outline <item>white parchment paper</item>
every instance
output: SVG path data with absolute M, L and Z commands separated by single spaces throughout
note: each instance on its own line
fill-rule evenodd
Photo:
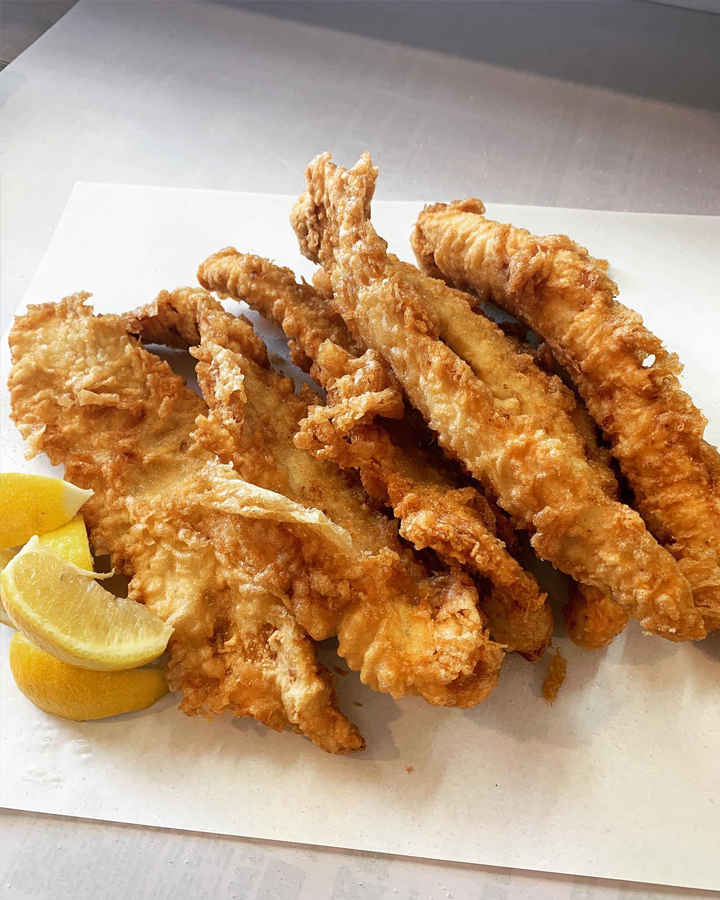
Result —
M 544 668 L 510 657 L 495 693 L 480 707 L 467 711 L 433 709 L 417 699 L 397 702 L 366 689 L 353 674 L 339 681 L 341 703 L 367 737 L 368 751 L 360 756 L 332 758 L 293 734 L 276 735 L 247 720 L 191 721 L 176 710 L 177 697 L 170 697 L 150 711 L 83 725 L 54 719 L 37 710 L 17 691 L 7 667 L 7 632 L 2 635 L 0 802 L 11 808 L 166 827 L 688 887 L 720 889 L 720 642 L 715 635 L 701 644 L 677 646 L 644 635 L 633 625 L 606 653 L 582 653 L 561 636 L 557 642 L 569 659 L 568 679 L 554 707 L 539 699 Z M 32 303 L 54 300 L 76 290 L 92 290 L 98 311 L 123 311 L 150 300 L 159 289 L 193 282 L 197 265 L 206 255 L 228 244 L 272 257 L 306 275 L 312 267 L 300 257 L 287 219 L 292 197 L 78 184 L 25 300 Z M 684 383 L 710 420 L 706 436 L 716 444 L 720 439 L 720 355 L 717 350 L 720 218 L 641 215 L 495 205 L 488 214 L 542 233 L 565 232 L 611 262 L 625 303 L 636 308 L 686 363 Z M 410 260 L 407 236 L 421 204 L 376 202 L 373 219 L 393 251 Z M 22 444 L 7 417 L 7 346 L 3 341 L 2 469 L 50 472 L 46 459 L 24 460 Z M 275 353 L 285 346 L 276 329 L 263 328 Z M 562 580 L 552 579 L 557 604 L 562 602 Z

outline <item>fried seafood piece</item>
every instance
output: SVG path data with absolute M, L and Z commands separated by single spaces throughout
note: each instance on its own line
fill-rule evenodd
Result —
M 562 609 L 568 635 L 575 644 L 587 650 L 598 650 L 606 646 L 619 634 L 624 630 L 629 620 L 629 615 L 626 609 L 593 586 L 576 584 L 569 587 L 569 601 Z
M 411 242 L 423 270 L 486 298 L 516 316 L 541 337 L 572 378 L 589 411 L 611 443 L 613 453 L 634 493 L 635 504 L 655 537 L 672 553 L 693 591 L 694 600 L 708 630 L 720 628 L 720 454 L 703 437 L 706 420 L 680 385 L 681 363 L 644 324 L 640 315 L 616 301 L 617 287 L 607 274 L 607 262 L 592 258 L 586 249 L 562 235 L 535 237 L 525 230 L 485 219 L 483 203 L 474 199 L 427 207 L 419 217 Z
M 346 550 L 326 543 L 311 560 L 303 543 L 310 590 L 292 590 L 281 584 L 287 606 L 310 635 L 318 640 L 338 635 L 340 653 L 368 685 L 396 696 L 418 694 L 435 705 L 468 706 L 481 702 L 496 685 L 505 650 L 489 638 L 474 585 L 458 568 L 429 572 L 409 546 L 399 541 L 396 524 L 370 505 L 363 490 L 336 467 L 294 446 L 293 435 L 317 396 L 306 388 L 299 397 L 291 380 L 281 377 L 270 367 L 264 346 L 245 319 L 226 314 L 219 303 L 203 289 L 186 288 L 160 294 L 154 303 L 126 317 L 127 329 L 149 341 L 189 348 L 198 361 L 197 376 L 210 411 L 196 430 L 199 442 L 231 465 L 244 480 L 279 493 L 308 510 L 325 516 L 349 538 Z M 282 574 L 284 547 L 279 543 L 277 568 Z
M 515 338 L 511 342 L 517 354 L 515 371 L 507 374 L 502 384 L 502 400 L 522 398 L 517 410 L 522 415 L 532 415 L 547 434 L 566 443 L 577 458 L 583 457 L 592 470 L 597 483 L 609 499 L 617 500 L 619 492 L 616 479 L 609 465 L 609 453 L 600 445 L 595 424 L 586 409 L 576 402 L 575 396 L 557 375 L 541 371 L 534 362 L 527 345 Z M 494 329 L 488 317 L 473 308 L 469 295 L 455 291 L 439 292 L 430 295 L 426 301 L 437 317 L 440 339 L 468 364 L 478 378 L 487 384 L 492 378 L 493 360 L 505 350 L 503 345 L 508 339 L 503 329 Z M 586 649 L 598 649 L 606 645 L 625 628 L 630 618 L 629 611 L 592 584 L 577 584 L 572 587 L 568 603 L 564 611 L 568 633 L 575 643 Z M 407 279 L 423 279 L 416 269 L 408 267 Z
M 260 567 L 274 565 L 267 546 L 283 539 L 289 562 L 298 568 L 291 550 L 293 539 L 275 519 L 279 515 L 302 522 L 308 512 L 283 498 L 247 485 L 196 442 L 192 431 L 207 412 L 205 404 L 167 365 L 127 335 L 125 323 L 115 315 L 94 316 L 81 293 L 57 303 L 34 306 L 16 319 L 10 337 L 13 365 L 9 380 L 13 419 L 30 445 L 30 453 L 45 452 L 53 464 L 64 464 L 68 479 L 95 492 L 82 508 L 95 550 L 111 553 L 113 565 L 130 578 L 129 596 L 145 604 L 175 629 L 169 644 L 168 683 L 183 694 L 181 707 L 187 714 L 211 716 L 228 711 L 237 716 L 251 716 L 278 731 L 289 728 L 306 736 L 325 751 L 337 753 L 363 749 L 365 741 L 339 709 L 332 675 L 318 662 L 313 642 L 279 598 L 257 578 Z M 313 529 L 332 530 L 331 522 L 302 525 L 311 543 Z
M 638 513 L 608 497 L 603 484 L 586 457 L 582 442 L 567 422 L 543 414 L 532 397 L 530 369 L 493 321 L 479 316 L 475 333 L 483 333 L 473 367 L 448 346 L 448 335 L 441 336 L 444 309 L 456 313 L 468 305 L 463 295 L 392 257 L 370 223 L 370 206 L 377 173 L 366 153 L 350 172 L 332 164 L 327 153 L 316 158 L 306 170 L 307 190 L 294 207 L 291 218 L 303 253 L 329 271 L 334 293 L 334 308 L 341 314 L 352 335 L 383 356 L 413 404 L 421 411 L 444 450 L 460 460 L 495 496 L 500 506 L 532 533 L 531 542 L 538 554 L 578 581 L 598 588 L 640 621 L 644 628 L 672 640 L 700 639 L 705 633 L 689 587 L 672 557 L 651 537 Z M 547 384 L 548 403 L 556 397 L 556 387 Z M 456 332 L 451 339 L 460 347 L 464 337 Z
M 630 617 L 626 609 L 593 586 L 575 583 L 570 586 L 568 602 L 562 607 L 567 633 L 576 645 L 588 650 L 598 650 L 608 645 L 628 624 Z M 597 426 L 582 403 L 577 402 L 573 394 L 565 389 L 560 391 L 563 406 L 584 444 L 586 458 L 593 467 L 604 486 L 608 496 L 614 499 L 619 498 L 619 486 L 610 465 L 611 454 L 608 448 L 600 442 Z M 518 352 L 532 357 L 540 368 L 549 374 L 554 374 L 555 362 L 547 345 L 533 346 L 527 340 L 528 328 L 519 322 L 497 323 Z M 467 294 L 468 303 L 473 299 Z
M 312 405 L 295 438 L 296 445 L 312 452 L 320 459 L 331 459 L 342 468 L 358 470 L 366 491 L 379 502 L 391 506 L 400 523 L 400 534 L 420 549 L 431 547 L 445 560 L 461 564 L 472 574 L 489 580 L 490 591 L 481 590 L 481 608 L 489 617 L 492 636 L 512 650 L 517 650 L 532 659 L 540 656 L 552 637 L 552 615 L 533 577 L 508 553 L 497 533 L 497 519 L 483 495 L 471 487 L 458 487 L 457 478 L 442 456 L 423 447 L 406 414 L 400 387 L 383 358 L 353 339 L 325 296 L 304 282 L 298 282 L 293 273 L 264 259 L 227 248 L 202 262 L 197 276 L 203 286 L 247 304 L 286 331 L 293 360 L 327 390 L 327 404 Z M 402 422 L 388 421 L 388 417 L 406 416 Z

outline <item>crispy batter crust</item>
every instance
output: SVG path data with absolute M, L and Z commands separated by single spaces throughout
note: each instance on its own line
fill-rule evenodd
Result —
M 628 611 L 596 588 L 588 585 L 572 585 L 569 590 L 569 600 L 562 610 L 565 620 L 567 632 L 575 644 L 587 650 L 598 650 L 609 644 L 614 638 L 624 630 L 630 618 Z
M 300 542 L 270 518 L 254 519 L 223 510 L 219 499 L 240 479 L 195 443 L 192 433 L 206 406 L 164 363 L 127 336 L 125 324 L 118 316 L 94 316 L 85 301 L 89 295 L 77 294 L 58 303 L 36 306 L 17 319 L 10 336 L 13 364 L 9 381 L 13 418 L 34 453 L 43 450 L 54 464 L 64 463 L 69 480 L 96 492 L 83 508 L 96 552 L 110 552 L 115 566 L 130 577 L 130 596 L 145 604 L 173 626 L 167 675 L 171 689 L 183 691 L 182 709 L 188 714 L 210 716 L 227 711 L 239 716 L 252 716 L 278 732 L 288 727 L 307 736 L 323 749 L 334 753 L 363 749 L 364 742 L 358 731 L 339 710 L 331 676 L 317 660 L 314 645 L 284 605 L 257 575 L 262 564 L 275 564 L 266 548 L 273 536 L 282 541 L 290 565 L 301 571 Z
M 476 376 L 487 383 L 496 381 L 495 399 L 509 405 L 518 415 L 532 414 L 541 424 L 546 433 L 565 442 L 575 457 L 584 457 L 606 495 L 613 500 L 618 498 L 618 485 L 609 464 L 609 453 L 599 443 L 596 426 L 586 410 L 557 375 L 539 368 L 529 346 L 514 335 L 508 339 L 507 327 L 492 327 L 487 317 L 471 305 L 471 296 L 455 291 L 425 293 L 426 299 L 437 316 L 440 339 L 471 367 Z M 610 643 L 627 624 L 630 616 L 622 606 L 592 585 L 576 584 L 571 590 L 569 600 L 564 610 L 568 634 L 575 643 L 587 649 L 597 649 Z M 498 377 L 497 360 L 506 355 L 508 340 L 517 353 L 514 367 L 507 367 L 502 373 L 502 382 Z M 406 266 L 408 280 L 421 278 L 416 269 Z
M 555 650 L 553 655 L 545 678 L 542 685 L 542 693 L 545 700 L 551 703 L 554 703 L 565 680 L 567 669 L 567 661 L 559 650 Z
M 612 444 L 612 450 L 632 488 L 638 508 L 652 533 L 672 553 L 690 584 L 708 630 L 720 627 L 720 455 L 703 437 L 706 420 L 679 385 L 680 361 L 645 327 L 639 315 L 616 301 L 617 287 L 607 274 L 607 262 L 591 258 L 587 251 L 564 236 L 535 237 L 527 231 L 484 219 L 481 201 L 470 200 L 428 207 L 420 216 L 411 241 L 423 269 L 473 291 L 517 316 L 547 342 L 557 360 L 568 370 L 590 412 Z
M 614 638 L 624 630 L 630 619 L 627 610 L 593 586 L 574 582 L 570 587 L 568 601 L 562 608 L 568 635 L 575 644 L 587 650 L 598 650 L 610 644 Z M 610 466 L 611 456 L 609 448 L 600 442 L 597 426 L 584 405 L 563 388 L 559 393 L 561 411 L 566 412 L 573 426 L 583 443 L 586 459 L 592 466 L 610 498 L 619 499 L 619 487 L 613 471 Z M 555 361 L 547 344 L 533 346 L 527 340 L 528 328 L 520 322 L 500 322 L 499 327 L 517 350 L 531 357 L 541 369 L 551 375 L 555 375 Z M 471 304 L 473 299 L 470 295 L 465 295 Z
M 420 410 L 444 448 L 462 461 L 471 473 L 492 490 L 501 506 L 531 531 L 535 551 L 580 582 L 591 584 L 628 610 L 648 630 L 672 640 L 699 639 L 705 633 L 688 585 L 671 556 L 651 537 L 637 513 L 608 497 L 603 484 L 578 444 L 548 423 L 512 391 L 508 392 L 506 382 L 525 380 L 515 351 L 494 323 L 484 319 L 489 355 L 482 372 L 476 372 L 443 341 L 436 306 L 455 293 L 443 283 L 419 274 L 392 256 L 369 222 L 370 204 L 377 174 L 366 153 L 350 172 L 332 164 L 327 153 L 313 160 L 306 173 L 308 189 L 293 209 L 292 220 L 302 251 L 328 271 L 334 289 L 334 303 L 353 335 L 386 358 L 411 401 Z
M 202 444 L 232 464 L 245 480 L 279 493 L 307 508 L 319 510 L 351 537 L 353 553 L 349 557 L 330 547 L 305 562 L 314 591 L 285 591 L 286 603 L 309 634 L 318 640 L 338 634 L 340 652 L 368 685 L 396 696 L 419 694 L 433 704 L 468 706 L 482 701 L 495 687 L 504 655 L 503 648 L 489 639 L 484 616 L 477 609 L 477 592 L 468 578 L 455 568 L 433 576 L 420 564 L 409 547 L 398 540 L 396 524 L 368 504 L 361 486 L 351 483 L 333 464 L 315 458 L 294 445 L 293 435 L 308 411 L 308 403 L 320 401 L 312 392 L 296 395 L 291 381 L 278 375 L 269 365 L 263 347 L 247 321 L 225 313 L 219 303 L 204 290 L 187 288 L 160 295 L 154 304 L 127 317 L 128 328 L 158 341 L 189 347 L 198 360 L 198 379 L 211 411 L 197 430 Z
M 407 420 L 397 427 L 386 419 L 405 415 L 401 389 L 383 358 L 353 339 L 330 305 L 325 284 L 323 297 L 304 282 L 297 282 L 292 272 L 261 258 L 227 248 L 204 261 L 198 272 L 200 283 L 222 295 L 243 301 L 283 328 L 288 337 L 294 360 L 328 391 L 328 404 L 312 406 L 295 437 L 296 445 L 314 453 L 319 459 L 331 459 L 343 468 L 357 468 L 365 488 L 376 499 L 391 506 L 400 521 L 400 533 L 420 550 L 430 546 L 445 560 L 461 563 L 470 573 L 489 579 L 493 586 L 489 594 L 481 594 L 481 609 L 489 616 L 491 633 L 510 649 L 518 650 L 529 658 L 537 658 L 550 643 L 553 620 L 534 579 L 508 554 L 496 533 L 496 518 L 484 497 L 475 488 L 458 486 L 448 466 L 422 449 Z

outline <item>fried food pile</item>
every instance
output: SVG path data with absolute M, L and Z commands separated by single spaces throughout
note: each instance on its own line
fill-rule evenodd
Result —
M 566 238 L 541 238 L 486 220 L 480 200 L 426 207 L 411 238 L 421 269 L 399 261 L 372 227 L 370 212 L 377 172 L 366 153 L 351 171 L 335 165 L 325 153 L 312 161 L 291 219 L 302 253 L 320 266 L 311 285 L 266 259 L 226 247 L 199 265 L 199 287 L 180 287 L 123 316 L 94 314 L 85 293 L 31 308 L 16 320 L 10 337 L 13 365 L 9 380 L 13 418 L 33 454 L 42 451 L 76 484 L 96 492 L 84 507 L 93 547 L 129 578 L 129 595 L 173 625 L 167 676 L 186 714 L 251 716 L 274 730 L 293 729 L 330 753 L 361 750 L 365 740 L 339 708 L 334 676 L 318 661 L 316 642 L 337 637 L 337 652 L 368 686 L 396 698 L 415 695 L 436 706 L 474 707 L 493 692 L 508 652 L 536 662 L 552 644 L 553 620 L 549 599 L 520 560 L 523 541 L 573 581 L 564 615 L 571 640 L 587 650 L 606 646 L 634 617 L 646 631 L 673 641 L 698 640 L 720 625 L 720 456 L 702 438 L 704 419 L 678 385 L 679 364 L 616 298 L 604 265 Z M 215 296 L 242 302 L 285 331 L 293 363 L 310 374 L 321 390 L 300 389 L 273 369 L 263 343 L 244 316 L 229 314 Z M 147 344 L 186 349 L 195 357 L 200 397 Z M 556 651 L 544 686 L 545 698 L 554 702 L 565 676 L 566 660 Z M 481 310 L 479 299 L 493 301 L 523 323 L 499 326 Z M 565 367 L 578 393 L 561 380 L 557 363 Z M 529 328 L 545 343 L 530 342 Z
M 586 250 L 565 236 L 535 237 L 525 230 L 485 219 L 483 204 L 478 199 L 428 206 L 420 215 L 411 240 L 421 270 L 495 304 L 518 318 L 544 341 L 559 364 L 564 367 L 606 439 L 650 532 L 673 557 L 692 590 L 694 603 L 708 631 L 720 628 L 720 454 L 702 438 L 707 421 L 680 386 L 681 362 L 644 325 L 640 316 L 617 301 L 618 287 L 607 275 L 608 262 L 592 258 Z

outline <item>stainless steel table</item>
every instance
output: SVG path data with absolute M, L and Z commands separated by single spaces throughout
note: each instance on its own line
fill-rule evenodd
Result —
M 300 191 L 304 165 L 323 148 L 347 164 L 368 146 L 383 171 L 378 194 L 387 199 L 450 198 L 472 194 L 494 201 L 627 210 L 720 214 L 720 17 L 640 2 L 528 3 L 249 3 L 89 2 L 80 4 L 0 75 L 2 195 L 2 326 L 4 331 L 45 249 L 76 179 L 284 193 Z M 5 812 L 1 819 L 0 896 L 16 898 L 236 897 L 262 900 L 474 897 L 486 900 L 701 897 L 705 894 L 352 853 Z

